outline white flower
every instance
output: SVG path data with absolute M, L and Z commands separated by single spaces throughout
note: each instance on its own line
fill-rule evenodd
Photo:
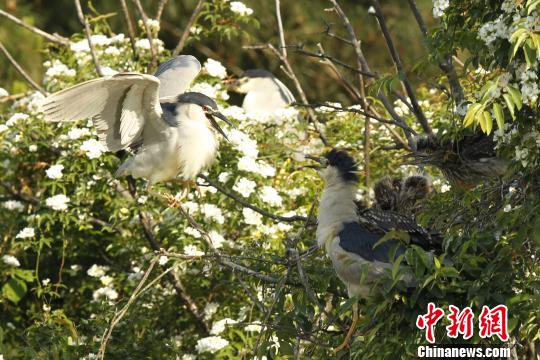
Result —
M 449 0 L 434 0 L 433 3 L 433 16 L 436 18 L 442 17 L 444 15 L 444 11 L 449 7 Z
M 192 214 L 198 211 L 199 211 L 199 204 L 195 202 L 191 201 L 187 201 L 182 204 L 182 207 L 187 210 L 190 214 Z M 182 196 L 181 192 L 180 194 L 179 192 L 178 196 Z
M 236 129 L 233 129 L 227 133 L 227 135 L 230 141 L 237 150 L 241 152 L 244 156 L 254 158 L 258 156 L 257 142 L 249 137 L 248 135 L 241 131 Z
M 137 200 L 138 203 L 141 204 L 145 204 L 147 202 L 148 198 L 148 196 L 144 195 L 140 196 L 139 197 Z
M 90 132 L 88 128 L 72 128 L 67 134 L 68 138 L 72 140 L 75 140 L 80 138 L 81 137 L 85 136 L 90 135 Z
M 114 280 L 113 277 L 106 275 L 102 276 L 100 278 L 101 283 L 106 286 L 110 285 L 113 281 Z
M 73 77 L 76 75 L 76 71 L 74 69 L 70 69 L 69 67 L 58 60 L 54 60 L 51 67 L 48 68 L 46 72 L 44 77 L 45 81 L 46 81 L 51 78 L 57 77 L 58 76 Z
M 230 3 L 230 5 L 231 11 L 240 15 L 241 16 L 248 16 L 252 14 L 253 10 L 249 8 L 243 3 L 239 1 L 234 1 Z
M 197 353 L 202 353 L 207 352 L 214 353 L 220 350 L 228 345 L 229 341 L 218 336 L 211 336 L 198 340 L 196 347 Z
M 190 91 L 197 92 L 199 92 L 211 98 L 216 98 L 218 90 L 217 87 L 214 86 L 205 82 L 200 82 L 202 83 L 193 84 L 195 85 L 191 86 Z
M 16 257 L 9 255 L 5 255 L 3 256 L 2 257 L 2 261 L 9 266 L 18 267 L 20 266 L 20 263 Z
M 157 33 L 160 29 L 160 25 L 158 20 L 156 19 L 147 19 L 146 24 L 146 26 L 148 26 L 150 30 L 151 31 Z M 144 28 L 144 24 L 142 20 L 140 20 L 139 19 L 138 24 L 141 28 Z
M 82 269 L 82 266 L 77 264 L 73 264 L 75 265 L 71 265 L 70 268 L 72 271 L 76 273 Z
M 10 201 L 3 202 L 2 205 L 5 208 L 12 211 L 16 211 L 20 212 L 24 210 L 24 205 L 20 201 L 12 200 L 8 200 Z
M 226 241 L 224 237 L 220 234 L 214 230 L 213 230 L 208 233 L 208 234 L 210 238 L 212 245 L 217 249 L 221 248 Z
M 253 323 L 245 326 L 244 329 L 249 332 L 259 332 L 261 331 L 261 327 L 260 323 L 256 322 Z
M 197 248 L 195 245 L 187 245 L 185 246 L 183 251 L 185 255 L 192 256 L 203 256 L 205 253 Z
M 21 120 L 25 120 L 29 118 L 29 116 L 28 114 L 20 113 L 15 113 L 8 119 L 5 125 L 8 127 L 12 126 L 16 123 Z
M 7 131 L 9 128 L 8 126 L 4 124 L 0 124 L 0 133 Z
M 376 11 L 374 7 L 372 6 L 371 5 L 368 9 L 368 14 L 372 14 L 372 15 L 376 13 Z
M 62 211 L 67 209 L 68 208 L 68 204 L 70 200 L 67 196 L 63 194 L 58 194 L 60 195 L 55 195 L 46 199 L 46 205 L 54 210 L 58 211 Z
M 42 309 L 43 307 L 43 311 L 48 312 L 50 312 L 51 308 L 51 306 L 46 304 L 43 304 Z
M 203 30 L 203 28 L 198 26 L 194 26 L 190 28 L 190 33 L 194 35 L 199 35 Z
M 62 178 L 63 174 L 62 172 L 64 168 L 65 167 L 61 164 L 57 164 L 49 167 L 50 168 L 46 170 L 46 174 L 48 178 L 53 179 L 58 179 Z
M 185 233 L 189 235 L 190 235 L 195 238 L 199 238 L 201 237 L 201 233 L 196 229 L 191 227 L 186 227 L 184 230 Z
M 24 229 L 19 232 L 16 236 L 16 238 L 30 238 L 35 236 L 35 232 L 34 228 L 30 227 L 25 227 Z
M 210 332 L 211 335 L 217 335 L 221 333 L 225 330 L 226 325 L 236 324 L 237 322 L 236 320 L 228 318 L 223 319 L 213 323 Z
M 91 139 L 84 141 L 80 148 L 82 151 L 86 152 L 87 157 L 91 159 L 99 158 L 106 149 L 104 145 L 98 141 L 94 139 Z
M 181 358 L 179 359 L 182 360 L 196 360 L 196 355 L 192 354 L 183 354 Z
M 50 283 L 50 279 L 48 278 L 42 280 L 42 285 L 45 286 L 49 284 Z
M 503 209 L 504 213 L 505 211 L 506 213 L 511 211 L 512 207 L 510 204 L 507 204 Z
M 103 76 L 110 76 L 118 74 L 118 71 L 111 68 L 112 67 L 105 66 L 101 68 Z
M 219 306 L 219 304 L 212 302 L 209 303 L 208 302 L 203 310 L 203 311 L 205 319 L 209 319 L 216 313 Z
M 215 77 L 222 79 L 226 77 L 227 75 L 226 69 L 220 62 L 210 58 L 208 58 L 206 62 L 204 64 L 204 69 L 210 76 Z
M 122 53 L 120 49 L 114 46 L 111 46 L 106 49 L 105 49 L 104 53 L 108 55 L 117 56 L 121 54 Z
M 93 298 L 96 302 L 99 298 L 105 297 L 110 300 L 114 300 L 118 298 L 118 294 L 113 288 L 106 286 L 108 287 L 103 287 L 96 290 L 93 294 Z
M 244 208 L 242 211 L 244 218 L 245 223 L 251 225 L 261 225 L 262 223 L 262 215 L 249 208 Z
M 87 270 L 87 274 L 92 277 L 96 277 L 99 278 L 105 275 L 109 268 L 107 266 L 103 266 L 95 264 L 94 264 Z
M 239 193 L 244 197 L 248 197 L 254 192 L 256 187 L 256 183 L 254 181 L 246 179 L 247 178 L 240 178 L 237 182 L 233 187 L 233 190 Z
M 442 192 L 440 193 L 444 193 L 450 190 L 451 188 L 451 186 L 447 184 L 443 184 L 441 187 L 440 191 Z
M 260 194 L 261 200 L 272 206 L 282 206 L 283 202 L 282 198 L 278 193 L 276 189 L 270 186 L 264 186 L 261 191 Z
M 29 146 L 28 150 L 31 152 L 36 152 L 38 148 L 36 144 L 33 144 Z
M 225 220 L 225 219 L 220 208 L 213 204 L 207 203 L 206 203 L 200 206 L 200 208 L 201 213 L 202 213 L 206 219 L 211 219 L 215 220 L 218 224 L 223 224 Z
M 229 179 L 231 174 L 227 172 L 221 172 L 218 176 L 218 181 L 224 183 Z
M 168 261 L 169 260 L 167 256 L 160 256 L 158 261 L 159 265 L 165 265 Z
M 0 87 L 0 97 L 2 97 L 9 96 L 9 92 L 3 88 Z

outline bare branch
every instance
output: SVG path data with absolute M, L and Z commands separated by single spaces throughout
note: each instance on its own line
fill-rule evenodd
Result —
M 35 89 L 44 95 L 47 95 L 46 91 L 33 80 L 29 75 L 17 62 L 11 55 L 7 49 L 5 47 L 1 41 L 0 42 L 0 51 L 5 55 L 8 60 L 15 68 L 24 79 Z
M 135 4 L 142 19 L 146 34 L 147 38 L 149 42 L 151 57 L 151 62 L 148 67 L 147 70 L 148 73 L 152 73 L 156 68 L 158 64 L 157 53 L 155 45 L 153 40 L 153 36 L 150 28 L 148 24 L 148 18 L 139 0 L 131 0 Z
M 135 58 L 137 58 L 137 50 L 135 44 L 135 36 L 136 38 L 133 22 L 126 3 L 126 0 L 120 0 L 122 11 L 124 15 L 125 22 L 126 22 L 131 45 L 133 53 Z
M 308 218 L 303 216 L 296 216 L 298 215 L 287 217 L 273 214 L 261 209 L 254 205 L 237 195 L 227 191 L 227 190 L 216 182 L 212 180 L 207 176 L 201 174 L 198 176 L 204 180 L 211 186 L 228 197 L 234 200 L 243 206 L 251 209 L 266 217 L 270 218 L 274 220 L 286 222 L 296 222 L 301 221 L 303 222 L 308 221 Z M 317 221 L 314 219 L 309 219 L 309 224 L 314 225 Z
M 279 35 L 281 53 L 283 57 L 287 57 L 287 53 L 285 40 L 282 22 L 280 7 L 280 0 L 275 0 L 276 15 L 277 19 Z
M 391 56 L 398 72 L 402 77 L 402 83 L 404 84 L 407 94 L 411 101 L 415 115 L 423 129 L 427 134 L 431 134 L 432 131 L 424 114 L 418 103 L 415 93 L 410 82 L 407 77 L 406 72 L 403 66 L 388 29 L 386 23 L 380 4 L 378 0 L 370 0 L 375 10 L 375 16 L 377 17 L 379 25 L 388 47 Z
M 74 0 L 77 11 L 77 14 L 80 22 L 84 29 L 87 40 L 92 58 L 97 73 L 100 77 L 104 75 L 103 74 L 96 55 L 94 46 L 91 37 L 91 32 L 88 20 L 84 15 L 81 7 L 80 0 Z
M 26 23 L 21 20 L 13 15 L 5 11 L 0 9 L 0 15 L 3 16 L 19 25 L 52 42 L 66 46 L 69 45 L 69 39 L 66 38 L 57 34 L 50 34 L 32 25 Z
M 163 13 L 163 11 L 168 1 L 169 0 L 160 0 L 158 4 L 158 6 L 155 18 L 159 23 L 161 21 L 161 17 Z
M 195 23 L 199 14 L 202 10 L 204 0 L 199 0 L 189 19 L 187 24 L 177 45 L 174 51 L 173 52 L 173 56 L 175 56 L 179 55 L 182 51 L 188 38 L 190 31 L 191 28 Z

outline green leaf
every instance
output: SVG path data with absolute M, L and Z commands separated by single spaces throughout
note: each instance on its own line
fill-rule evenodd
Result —
M 467 127 L 473 124 L 476 114 L 483 106 L 482 104 L 476 103 L 472 105 L 471 105 L 468 110 L 466 115 L 463 121 L 463 126 Z
M 489 111 L 484 111 L 481 115 L 483 119 L 483 121 L 485 125 L 485 129 L 482 129 L 486 132 L 485 133 L 489 135 L 491 133 L 493 126 L 493 120 Z
M 516 88 L 510 85 L 509 84 L 506 88 L 506 89 L 512 98 L 512 99 L 518 110 L 520 110 L 522 107 L 522 99 L 521 92 Z
M 519 30 L 523 30 L 526 31 L 517 37 L 517 41 L 514 43 L 512 51 L 511 59 L 515 56 L 517 52 L 525 41 L 529 35 L 525 29 L 518 29 L 515 34 L 521 31 Z
M 531 0 L 529 1 L 528 1 L 526 6 L 527 10 L 527 15 L 531 15 L 531 14 L 540 4 L 540 0 Z
M 515 120 L 515 106 L 509 94 L 503 94 L 503 98 L 504 98 L 511 115 L 514 120 Z
M 392 272 L 392 278 L 395 279 L 399 270 L 402 260 L 403 262 L 404 254 L 401 254 L 396 260 L 393 265 Z
M 499 103 L 493 103 L 493 110 L 496 120 L 498 128 L 501 129 L 503 128 L 504 120 L 504 115 L 502 107 Z
M 523 48 L 527 65 L 531 68 L 536 60 L 536 53 L 534 49 L 534 45 L 532 39 L 533 38 L 528 38 Z
M 21 280 L 14 278 L 10 278 L 7 283 L 6 282 L 2 288 L 2 292 L 3 296 L 12 302 L 16 304 L 23 298 L 27 291 L 27 287 L 25 282 Z
M 437 270 L 441 268 L 441 264 L 437 257 L 435 255 L 433 258 L 435 267 Z

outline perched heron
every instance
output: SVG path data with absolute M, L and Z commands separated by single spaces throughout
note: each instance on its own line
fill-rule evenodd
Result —
M 373 247 L 380 239 L 391 231 L 403 232 L 409 236 L 410 242 L 421 246 L 428 251 L 441 249 L 441 240 L 408 217 L 394 212 L 366 208 L 358 205 L 355 201 L 358 179 L 358 169 L 353 158 L 343 151 L 331 150 L 325 158 L 307 157 L 319 162 L 319 166 L 311 166 L 319 169 L 319 173 L 326 183 L 319 205 L 318 224 L 316 233 L 318 245 L 326 250 L 340 279 L 347 287 L 349 297 L 366 298 L 370 296 L 371 287 L 387 269 L 391 269 L 393 260 L 391 254 L 397 257 L 405 252 L 406 246 L 397 239 L 391 239 Z M 353 304 L 353 321 L 343 343 L 335 349 L 336 353 L 348 345 L 358 322 L 358 304 Z M 414 286 L 414 279 L 404 279 L 407 286 Z M 361 281 L 364 267 L 367 267 L 366 282 Z
M 431 136 L 420 137 L 416 139 L 417 150 L 406 156 L 410 159 L 408 162 L 415 165 L 431 165 L 439 168 L 451 184 L 463 188 L 472 188 L 483 181 L 503 176 L 506 172 L 508 164 L 505 160 L 498 157 L 496 153 L 493 137 L 493 132 L 490 136 L 483 133 L 477 133 L 473 135 L 467 135 L 457 140 L 441 140 Z
M 278 109 L 286 108 L 290 104 L 295 102 L 295 98 L 289 89 L 278 79 L 274 75 L 268 71 L 260 69 L 246 70 L 239 79 L 234 84 L 237 92 L 245 94 L 242 106 L 245 112 L 262 112 L 273 113 Z
M 413 215 L 418 211 L 419 207 L 418 201 L 424 198 L 433 191 L 431 179 L 427 176 L 418 174 L 409 176 L 404 179 L 385 177 L 375 183 L 374 187 L 375 201 L 374 207 L 381 210 L 388 211 L 393 211 L 402 214 L 409 215 Z
M 48 121 L 59 121 L 91 118 L 97 130 L 99 140 L 108 151 L 116 152 L 127 148 L 135 153 L 116 170 L 116 176 L 128 175 L 148 179 L 148 187 L 156 183 L 174 179 L 178 176 L 185 181 L 191 181 L 216 158 L 219 141 L 216 137 L 216 132 L 226 137 L 224 132 L 215 120 L 214 116 L 230 124 L 226 117 L 219 112 L 216 102 L 204 94 L 193 92 L 185 92 L 200 70 L 201 66 L 195 56 L 183 55 L 171 59 L 159 66 L 155 76 L 137 73 L 121 73 L 111 76 L 91 80 L 53 94 L 47 97 L 42 105 L 42 109 Z

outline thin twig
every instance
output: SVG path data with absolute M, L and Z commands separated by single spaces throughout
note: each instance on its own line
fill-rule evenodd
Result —
M 273 214 L 261 209 L 254 205 L 237 195 L 228 191 L 218 183 L 207 176 L 200 174 L 199 177 L 207 182 L 211 186 L 228 197 L 234 200 L 243 206 L 251 209 L 266 217 L 270 218 L 274 220 L 286 222 L 296 222 L 301 221 L 303 222 L 308 221 L 307 217 L 295 215 L 296 216 L 282 216 Z M 309 219 L 310 225 L 314 225 L 317 221 L 313 218 Z
M 69 39 L 57 34 L 50 34 L 32 25 L 26 23 L 21 20 L 13 15 L 5 11 L 0 9 L 0 15 L 3 16 L 19 25 L 43 37 L 52 42 L 67 46 L 69 43 Z
M 164 9 L 168 1 L 169 0 L 160 0 L 158 4 L 158 7 L 156 13 L 155 19 L 160 23 L 163 12 Z
M 452 58 L 451 53 L 448 53 L 443 60 L 439 62 L 439 66 L 442 71 L 447 74 L 448 79 L 451 89 L 451 95 L 457 105 L 461 104 L 465 99 L 463 90 L 460 83 L 455 69 L 452 62 Z M 410 8 L 413 13 L 417 23 L 423 36 L 427 41 L 428 34 L 427 27 L 419 10 L 415 0 L 408 0 Z
M 417 97 L 407 76 L 404 68 L 387 26 L 380 4 L 378 0 L 371 0 L 371 3 L 375 10 L 375 16 L 377 17 L 379 25 L 385 39 L 390 54 L 398 72 L 402 77 L 401 81 L 405 87 L 407 94 L 411 101 L 415 115 L 423 129 L 427 134 L 431 134 L 432 130 L 429 125 L 426 117 L 418 103 Z
M 187 24 L 173 53 L 173 57 L 179 55 L 182 51 L 188 38 L 191 29 L 195 23 L 199 14 L 202 10 L 204 0 L 199 0 L 189 19 Z
M 104 359 L 107 345 L 113 330 L 120 320 L 124 317 L 132 303 L 135 301 L 142 292 L 141 290 L 143 286 L 154 267 L 159 258 L 157 256 L 152 259 L 148 268 L 139 283 L 137 287 L 133 292 L 130 297 L 128 301 L 120 311 L 115 314 L 108 329 L 104 331 L 101 342 L 97 357 L 102 360 Z
M 149 44 L 151 56 L 151 62 L 148 66 L 147 71 L 148 73 L 152 73 L 157 66 L 158 62 L 156 48 L 153 39 L 153 35 L 149 26 L 148 21 L 149 20 L 139 0 L 131 0 L 135 4 L 142 19 L 146 34 Z
M 280 0 L 275 0 L 276 15 L 277 19 L 278 28 L 280 44 L 281 53 L 283 57 L 287 57 L 287 52 L 284 33 L 281 15 L 280 6 Z
M 77 11 L 78 18 L 80 22 L 84 29 L 93 62 L 98 76 L 103 76 L 103 74 L 96 55 L 94 46 L 91 37 L 91 32 L 88 20 L 84 15 L 81 7 L 80 0 L 74 0 Z
M 5 55 L 8 60 L 15 68 L 19 73 L 29 84 L 43 95 L 47 95 L 46 91 L 35 82 L 28 74 L 17 62 L 11 55 L 9 52 L 5 47 L 1 41 L 0 42 L 0 51 Z
M 126 24 L 127 24 L 128 32 L 132 49 L 134 56 L 135 60 L 137 57 L 137 50 L 135 44 L 135 31 L 131 16 L 125 0 L 120 0 L 122 10 Z
M 27 92 L 23 92 L 25 93 L 21 93 L 9 95 L 1 97 L 0 98 L 0 103 L 3 103 L 20 99 L 27 96 L 31 93 Z

